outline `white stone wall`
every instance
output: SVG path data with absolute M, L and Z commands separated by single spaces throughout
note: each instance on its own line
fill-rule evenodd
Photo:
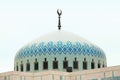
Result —
M 101 78 L 108 77 L 116 76 L 120 76 L 120 66 L 116 66 L 112 67 L 98 69 L 88 70 L 82 71 L 78 71 L 69 73 L 67 72 L 53 71 L 49 71 L 37 72 L 33 73 L 27 72 L 10 72 L 0 73 L 0 80 L 87 80 L 96 79 L 101 80 Z

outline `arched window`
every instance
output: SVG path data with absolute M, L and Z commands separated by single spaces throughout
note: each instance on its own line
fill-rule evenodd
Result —
M 27 60 L 26 67 L 26 71 L 30 71 L 30 65 L 29 60 Z
M 87 63 L 86 58 L 84 58 L 83 65 L 83 70 L 86 70 L 87 68 Z
M 94 69 L 95 67 L 94 59 L 92 59 L 91 65 L 91 69 Z
M 57 62 L 56 57 L 53 62 L 53 69 L 58 69 L 58 60 Z
M 17 71 L 19 71 L 18 65 L 17 63 L 16 70 Z
M 103 63 L 103 69 L 105 67 Z
M 75 57 L 75 60 L 73 62 L 73 67 L 74 69 L 78 69 L 78 62 Z
M 65 56 L 63 63 L 63 67 L 65 70 L 68 66 L 68 61 L 67 61 Z
M 98 62 L 98 68 L 100 68 L 101 67 L 100 60 Z
M 34 70 L 38 70 L 39 68 L 39 64 L 37 60 L 38 59 L 35 59 L 34 66 Z
M 48 69 L 48 62 L 46 58 L 45 58 L 43 62 L 43 69 Z
M 22 72 L 23 70 L 23 62 L 21 60 L 21 63 L 20 68 Z
M 105 66 L 103 61 L 103 63 L 103 69 Z
M 14 72 L 15 70 L 15 65 L 14 67 Z

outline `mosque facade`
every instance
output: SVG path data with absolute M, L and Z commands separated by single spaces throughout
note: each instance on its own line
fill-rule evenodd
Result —
M 61 30 L 60 15 L 61 17 L 62 11 L 60 10 L 57 11 L 59 17 L 58 26 L 58 31 L 52 32 L 42 36 L 35 40 L 31 42 L 24 46 L 16 53 L 14 61 L 14 71 L 2 73 L 0 73 L 0 80 L 120 80 L 120 66 L 107 67 L 107 61 L 106 56 L 104 52 L 101 48 L 86 40 L 73 33 Z

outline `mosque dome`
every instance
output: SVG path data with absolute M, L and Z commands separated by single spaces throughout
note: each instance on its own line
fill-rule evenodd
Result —
M 99 68 L 105 67 L 107 66 L 105 52 L 104 54 L 103 50 L 90 42 L 82 38 L 77 35 L 70 32 L 63 31 L 59 30 L 59 31 L 52 32 L 40 37 L 40 38 L 37 39 L 22 47 L 17 53 L 15 57 L 14 66 L 15 71 L 24 71 L 24 72 L 28 71 L 32 72 L 39 71 L 49 70 L 68 71 L 72 71 L 85 70 Z

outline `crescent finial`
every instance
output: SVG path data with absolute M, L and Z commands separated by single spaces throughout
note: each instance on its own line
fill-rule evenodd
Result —
M 62 10 L 61 9 L 57 9 L 57 12 L 60 17 L 62 14 Z
M 60 18 L 62 17 L 60 17 L 62 14 L 62 10 L 61 9 L 57 9 L 57 13 L 59 17 L 57 18 L 59 18 L 58 23 L 58 30 L 61 30 L 61 22 Z

